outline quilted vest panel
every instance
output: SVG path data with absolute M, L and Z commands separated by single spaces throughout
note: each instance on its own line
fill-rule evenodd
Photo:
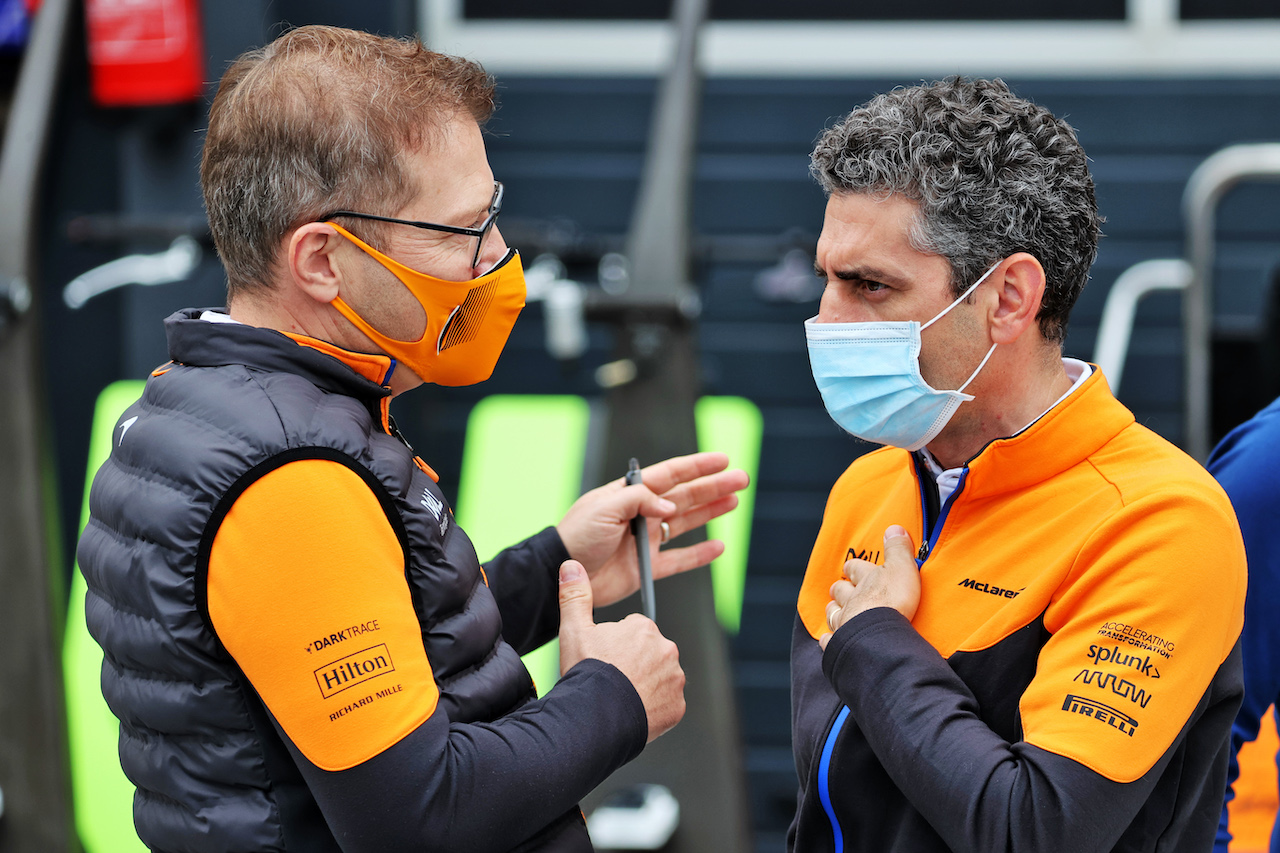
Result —
M 501 621 L 469 539 L 456 527 L 436 483 L 419 468 L 408 445 L 381 430 L 374 414 L 385 391 L 335 360 L 270 331 L 202 322 L 187 314 L 169 319 L 170 351 L 180 363 L 148 381 L 141 399 L 122 416 L 121 423 L 137 418 L 117 441 L 91 487 L 89 522 L 78 546 L 78 559 L 88 585 L 86 612 L 89 630 L 105 651 L 101 686 L 108 704 L 120 721 L 120 758 L 126 774 L 137 787 L 133 814 L 141 839 L 154 849 L 178 851 L 270 851 L 301 848 L 282 813 L 315 807 L 295 770 L 279 767 L 283 746 L 265 720 L 260 703 L 197 610 L 196 555 L 220 500 L 248 470 L 280 453 L 314 446 L 340 451 L 368 469 L 387 492 L 408 538 L 407 582 L 441 694 L 439 709 L 458 722 L 493 720 L 533 698 L 532 682 L 515 652 L 501 638 Z

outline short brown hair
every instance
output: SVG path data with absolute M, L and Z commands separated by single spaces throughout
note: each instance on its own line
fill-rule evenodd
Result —
M 201 183 L 211 232 L 228 277 L 228 303 L 245 291 L 269 288 L 280 243 L 289 231 L 334 209 L 346 208 L 392 216 L 420 192 L 405 169 L 404 156 L 419 152 L 434 132 L 458 115 L 470 115 L 482 126 L 493 112 L 493 80 L 478 63 L 427 50 L 418 40 L 388 38 L 335 27 L 309 26 L 289 31 L 268 45 L 242 54 L 226 71 L 212 105 L 201 166 Z M 364 227 L 361 236 L 376 246 L 381 235 L 376 227 Z

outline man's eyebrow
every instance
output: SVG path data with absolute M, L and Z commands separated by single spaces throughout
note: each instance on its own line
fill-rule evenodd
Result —
M 831 274 L 837 279 L 847 281 L 869 281 L 893 285 L 900 285 L 904 283 L 904 279 L 899 276 L 878 268 L 853 266 L 835 270 Z M 815 275 L 825 279 L 829 273 L 815 262 L 814 269 Z

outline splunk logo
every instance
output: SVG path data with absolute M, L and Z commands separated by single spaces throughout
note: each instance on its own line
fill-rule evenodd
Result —
M 1143 675 L 1157 680 L 1161 677 L 1158 667 L 1152 663 L 1151 655 L 1130 655 L 1116 647 L 1091 644 L 1087 655 L 1096 665 L 1111 662 L 1132 668 Z
M 1091 718 L 1098 722 L 1112 727 L 1132 738 L 1138 724 L 1138 720 L 1102 702 L 1067 693 L 1061 710 Z
M 318 669 L 313 672 L 323 698 L 327 698 L 384 674 L 396 671 L 386 644 L 380 644 L 347 656 Z

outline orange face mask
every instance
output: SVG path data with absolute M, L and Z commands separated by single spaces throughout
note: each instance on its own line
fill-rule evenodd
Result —
M 460 386 L 478 383 L 490 377 L 525 301 L 526 287 L 519 255 L 513 249 L 489 272 L 475 279 L 460 282 L 443 280 L 408 268 L 374 249 L 336 223 L 328 222 L 332 227 L 376 260 L 400 280 L 424 309 L 427 323 L 423 336 L 415 341 L 403 341 L 388 337 L 374 328 L 338 296 L 333 301 L 333 306 L 387 354 L 401 362 L 425 382 L 448 386 Z

